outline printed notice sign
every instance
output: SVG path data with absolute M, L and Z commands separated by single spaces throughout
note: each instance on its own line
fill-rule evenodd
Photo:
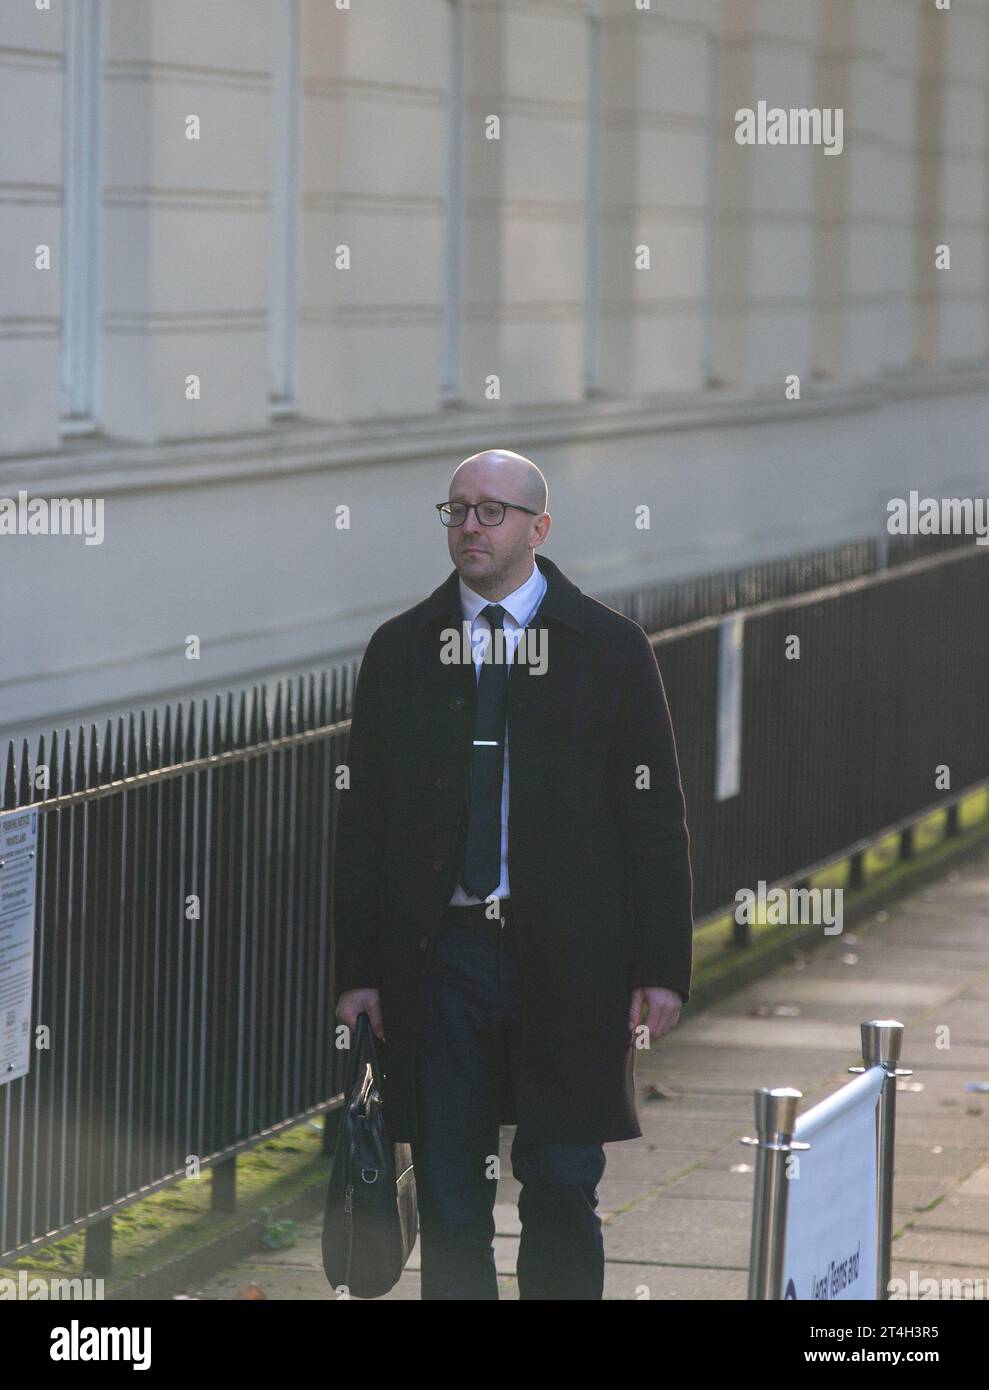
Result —
M 38 811 L 30 810 L 0 813 L 0 1084 L 26 1075 L 29 1069 L 32 985 L 34 954 Z
M 744 614 L 734 613 L 722 619 L 719 628 L 719 645 L 717 689 L 716 756 L 716 776 L 715 799 L 721 801 L 737 796 L 740 791 L 742 733 L 742 695 L 744 652 Z

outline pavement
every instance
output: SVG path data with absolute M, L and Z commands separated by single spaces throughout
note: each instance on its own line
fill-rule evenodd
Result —
M 872 1018 L 896 1018 L 905 1028 L 901 1064 L 915 1073 L 898 1085 L 894 1205 L 893 1277 L 989 1280 L 989 1095 L 964 1090 L 966 1082 L 989 1082 L 989 849 L 809 952 L 795 951 L 789 962 L 692 1017 L 636 1059 L 642 1138 L 606 1146 L 607 1167 L 598 1191 L 606 1251 L 605 1299 L 745 1300 L 753 1193 L 753 1155 L 738 1139 L 753 1132 L 753 1090 L 789 1084 L 803 1091 L 802 1110 L 845 1084 L 849 1067 L 861 1063 L 859 1023 Z M 290 1249 L 252 1254 L 184 1292 L 191 1298 L 325 1300 L 336 1298 L 321 1269 L 319 1214 L 300 1222 L 300 1238 Z M 502 1299 L 519 1297 L 514 1273 L 519 1238 L 518 1193 L 509 1158 L 513 1128 L 503 1127 L 495 1251 Z M 390 1299 L 420 1298 L 418 1243 Z M 667 1098 L 647 1099 L 651 1087 Z

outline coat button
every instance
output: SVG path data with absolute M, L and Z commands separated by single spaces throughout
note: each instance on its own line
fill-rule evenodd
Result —
M 433 861 L 432 867 L 435 872 L 440 872 L 443 870 L 445 861 L 443 856 L 436 856 Z
M 425 952 L 428 947 L 429 937 L 424 935 L 420 939 L 419 943 L 419 947 L 421 952 Z
M 446 790 L 450 784 L 450 778 L 445 775 L 439 775 L 435 780 L 435 786 L 437 790 Z
M 458 711 L 462 709 L 466 703 L 464 698 L 461 696 L 454 696 L 449 703 L 449 708 L 454 711 Z

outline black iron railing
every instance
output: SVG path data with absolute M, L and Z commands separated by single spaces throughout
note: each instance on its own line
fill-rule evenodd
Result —
M 210 705 L 167 708 L 163 722 L 130 719 L 40 743 L 35 759 L 9 748 L 0 807 L 35 806 L 39 813 L 33 1028 L 47 1027 L 51 1046 L 34 1054 L 28 1074 L 0 1087 L 0 1247 L 5 1255 L 74 1228 L 189 1172 L 190 1163 L 213 1164 L 325 1107 L 342 1089 L 344 1057 L 335 1047 L 330 937 L 330 867 L 335 805 L 335 769 L 343 760 L 355 672 L 352 668 L 279 686 L 270 706 L 258 688 Z
M 715 799 L 715 741 L 719 616 L 653 636 L 675 727 L 691 835 L 696 917 L 707 916 L 733 902 L 737 889 L 793 877 L 940 804 L 953 803 L 989 778 L 989 746 L 984 733 L 989 676 L 989 549 L 970 544 L 811 592 L 766 602 L 744 611 L 740 791 L 728 800 Z M 799 658 L 787 656 L 794 637 L 799 638 Z

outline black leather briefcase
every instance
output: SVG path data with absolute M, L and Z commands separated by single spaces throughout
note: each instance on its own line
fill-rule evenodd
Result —
M 382 1070 L 376 1041 L 367 1011 L 361 1011 L 354 1029 L 345 1103 L 340 1121 L 326 1202 L 322 1236 L 322 1259 L 327 1280 L 338 1290 L 342 1285 L 356 1298 L 374 1298 L 387 1293 L 399 1279 L 417 1236 L 418 1214 L 411 1144 L 389 1142 L 382 1095 Z

